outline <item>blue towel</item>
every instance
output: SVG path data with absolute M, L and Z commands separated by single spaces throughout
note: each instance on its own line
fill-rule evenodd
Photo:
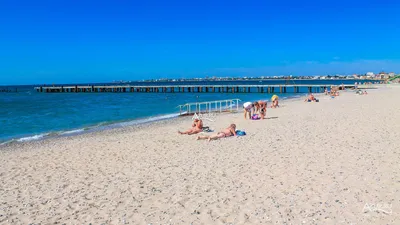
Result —
M 246 132 L 245 131 L 237 130 L 236 133 L 238 136 L 242 136 L 246 135 Z

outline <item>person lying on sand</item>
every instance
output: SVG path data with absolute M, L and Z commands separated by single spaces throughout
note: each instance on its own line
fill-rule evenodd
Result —
M 318 98 L 317 100 L 311 92 L 309 96 L 308 97 L 308 98 L 305 99 L 304 102 L 310 102 L 315 101 L 313 102 L 318 102 Z
M 235 124 L 231 124 L 230 126 L 222 131 L 217 133 L 216 135 L 208 136 L 199 136 L 198 135 L 197 140 L 203 140 L 207 139 L 208 141 L 215 140 L 222 138 L 233 136 L 237 136 L 236 133 L 236 126 Z
M 260 113 L 259 114 L 261 119 L 265 119 L 264 118 L 266 114 L 267 103 L 263 101 L 259 100 L 261 101 L 258 101 L 259 111 Z
M 184 132 L 182 132 L 178 131 L 179 134 L 186 134 L 190 135 L 195 134 L 201 132 L 202 132 L 203 127 L 203 123 L 202 120 L 198 119 L 195 119 L 192 125 L 192 126 L 193 127 L 188 130 Z

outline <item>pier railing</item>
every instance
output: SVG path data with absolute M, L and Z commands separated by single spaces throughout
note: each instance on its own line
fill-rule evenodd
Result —
M 187 115 L 207 113 L 218 112 L 225 112 L 230 111 L 228 112 L 238 111 L 239 109 L 239 105 L 240 99 L 229 99 L 227 100 L 222 100 L 212 101 L 202 102 L 188 103 L 181 105 L 178 106 L 180 110 L 180 115 Z

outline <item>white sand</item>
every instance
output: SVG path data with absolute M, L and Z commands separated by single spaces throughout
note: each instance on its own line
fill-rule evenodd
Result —
M 232 137 L 212 142 L 196 141 L 194 136 L 177 135 L 177 131 L 190 127 L 190 117 L 151 125 L 138 130 L 130 128 L 0 147 L 0 224 L 52 224 L 56 222 L 70 224 L 278 224 L 400 224 L 400 86 L 389 86 L 362 96 L 347 92 L 334 100 L 323 95 L 319 103 L 290 102 L 278 109 L 268 109 L 267 117 L 272 118 L 261 121 L 244 120 L 242 113 L 218 116 L 215 122 L 204 122 L 217 131 L 226 127 L 231 123 L 236 123 L 238 129 L 245 130 L 249 135 L 242 137 Z

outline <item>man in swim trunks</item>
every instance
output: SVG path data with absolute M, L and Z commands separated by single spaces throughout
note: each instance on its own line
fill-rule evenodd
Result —
M 195 119 L 192 125 L 192 128 L 184 132 L 182 132 L 178 131 L 179 134 L 186 134 L 190 135 L 198 133 L 202 131 L 203 125 L 202 120 L 198 119 Z
M 249 119 L 251 119 L 251 115 L 252 111 L 254 108 L 254 104 L 250 102 L 245 102 L 243 105 L 244 113 L 244 117 L 246 120 L 248 114 Z
M 199 136 L 198 135 L 197 140 L 202 140 L 207 139 L 208 141 L 215 140 L 222 138 L 233 136 L 237 136 L 236 133 L 236 126 L 235 124 L 231 124 L 230 126 L 222 131 L 217 133 L 216 135 L 208 136 Z

